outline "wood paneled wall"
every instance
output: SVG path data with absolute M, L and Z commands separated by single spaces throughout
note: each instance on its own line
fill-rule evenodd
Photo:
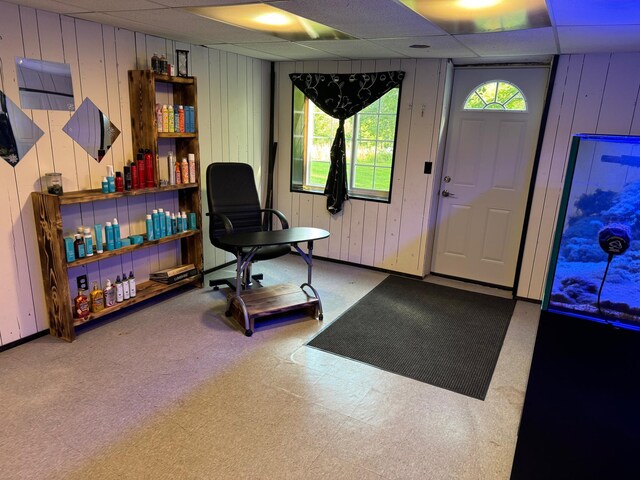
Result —
M 580 133 L 615 134 L 625 134 L 640 135 L 640 112 L 637 107 L 640 90 L 640 53 L 613 53 L 607 54 L 566 55 L 560 57 L 555 82 L 553 86 L 550 108 L 541 153 L 525 247 L 522 269 L 518 291 L 519 296 L 534 299 L 542 298 L 564 179 L 572 135 Z
M 448 67 L 447 60 L 433 59 L 284 62 L 276 64 L 277 105 L 276 138 L 278 143 L 277 168 L 275 180 L 275 206 L 286 214 L 293 226 L 313 226 L 331 231 L 328 239 L 316 242 L 314 255 L 421 276 L 428 272 L 428 249 L 432 216 L 434 180 L 438 174 L 439 140 L 443 130 L 442 117 Z M 353 199 L 345 203 L 343 212 L 332 217 L 326 210 L 326 198 L 321 195 L 294 193 L 290 191 L 292 84 L 288 75 L 295 72 L 347 73 L 380 71 L 401 70 L 406 72 L 401 91 L 401 101 L 392 186 L 391 204 Z M 424 175 L 424 163 L 428 161 L 434 162 L 435 170 L 431 175 Z
M 259 180 L 266 160 L 269 95 L 269 62 L 164 39 L 113 27 L 11 4 L 0 1 L 0 87 L 16 105 L 20 106 L 15 65 L 15 56 L 68 63 L 71 67 L 76 109 L 87 97 L 110 118 L 121 134 L 100 164 L 88 156 L 62 129 L 74 112 L 34 110 L 23 111 L 46 133 L 14 169 L 6 161 L 0 161 L 0 195 L 5 207 L 0 209 L 0 253 L 5 259 L 0 265 L 1 289 L 0 346 L 48 328 L 30 192 L 41 189 L 41 178 L 47 172 L 62 172 L 65 191 L 98 188 L 109 164 L 118 172 L 133 155 L 132 149 L 127 70 L 148 68 L 149 59 L 154 52 L 166 53 L 171 63 L 176 48 L 189 50 L 191 74 L 198 78 L 200 150 L 203 188 L 206 166 L 213 161 L 238 161 L 252 164 Z M 65 232 L 71 232 L 79 225 L 91 226 L 118 217 L 123 236 L 144 231 L 144 214 L 154 208 L 177 209 L 177 203 L 172 194 L 157 194 L 65 207 Z M 91 280 L 103 282 L 132 269 L 140 282 L 146 280 L 150 271 L 174 264 L 179 257 L 173 244 L 166 244 L 70 270 L 71 288 L 75 295 L 75 277 L 86 272 Z M 225 262 L 226 256 L 209 245 L 207 233 L 208 221 L 204 220 L 205 269 Z M 207 211 L 204 197 L 203 212 Z

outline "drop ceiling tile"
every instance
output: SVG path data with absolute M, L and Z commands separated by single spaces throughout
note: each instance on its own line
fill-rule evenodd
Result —
M 557 27 L 560 49 L 560 53 L 586 53 L 611 52 L 638 51 L 640 43 L 640 28 L 637 26 L 579 26 L 575 27 Z
M 400 38 L 389 38 L 371 39 L 370 41 L 402 55 L 412 58 L 449 58 L 456 57 L 460 58 L 467 57 L 476 57 L 475 53 L 464 46 L 453 37 L 448 35 L 439 35 L 437 36 L 427 36 Z M 408 47 L 413 44 L 422 44 L 429 45 L 428 49 L 416 49 Z
M 332 54 L 351 59 L 370 59 L 405 57 L 402 54 L 386 48 L 381 45 L 365 40 L 316 40 L 314 41 L 301 41 L 296 43 Z
M 208 48 L 234 53 L 254 58 L 271 61 L 288 61 L 292 59 L 283 57 L 263 52 L 253 49 L 247 48 L 243 46 L 230 44 L 213 44 L 211 45 L 204 45 Z
M 553 28 L 549 27 L 527 30 L 523 30 L 460 35 L 454 36 L 458 41 L 480 56 L 508 56 L 531 55 L 554 54 L 558 53 L 554 35 Z
M 158 8 L 159 4 L 146 0 L 109 0 L 108 2 L 103 0 L 62 0 L 62 2 L 69 6 L 72 9 L 67 13 L 94 12 L 104 12 L 122 10 L 129 10 L 133 11 L 138 10 L 142 10 Z
M 379 38 L 388 38 L 404 36 L 441 35 L 445 32 L 408 8 L 391 0 L 353 0 L 349 1 L 341 0 L 292 0 L 284 2 L 272 2 L 273 6 L 334 28 L 348 34 L 362 39 Z
M 640 6 L 637 0 L 546 0 L 553 15 L 555 25 L 560 26 L 603 25 L 623 25 L 640 24 Z
M 201 44 L 279 41 L 279 39 L 270 35 L 229 25 L 219 22 L 178 9 L 155 9 L 157 10 L 111 12 L 108 14 L 115 17 L 148 25 L 166 31 L 169 38 L 173 38 L 169 32 L 177 32 L 194 39 L 192 43 Z
M 279 56 L 292 60 L 304 60 L 327 59 L 343 59 L 343 57 L 329 53 L 296 43 L 285 41 L 280 42 L 260 43 L 243 43 L 238 45 L 247 48 L 257 50 L 262 52 Z
M 53 0 L 21 0 L 18 2 L 12 2 L 23 6 L 38 9 L 45 10 L 50 12 L 59 13 L 68 13 L 72 12 L 78 8 L 66 4 L 66 3 Z
M 499 65 L 518 63 L 532 63 L 549 65 L 553 59 L 553 55 L 527 55 L 523 56 L 519 55 L 520 56 L 512 56 L 486 57 L 464 58 L 461 59 L 453 58 L 452 63 L 457 66 L 465 65 L 490 64 L 501 64 Z

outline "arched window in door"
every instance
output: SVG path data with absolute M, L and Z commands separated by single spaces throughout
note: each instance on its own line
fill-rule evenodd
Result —
M 525 97 L 521 90 L 513 84 L 502 80 L 491 80 L 480 85 L 470 92 L 465 101 L 464 106 L 464 110 L 489 110 L 508 111 L 512 112 L 517 111 L 527 111 L 527 105 Z

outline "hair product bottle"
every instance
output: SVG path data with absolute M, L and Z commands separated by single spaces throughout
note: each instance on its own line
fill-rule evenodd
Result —
M 159 217 L 159 213 L 157 209 L 153 209 L 152 212 L 153 234 L 153 238 L 157 240 L 161 238 L 160 223 Z
M 105 307 L 110 307 L 116 304 L 116 294 L 115 289 L 111 283 L 111 281 L 107 278 L 104 290 L 103 289 L 104 303 Z
M 168 132 L 174 132 L 175 121 L 173 105 L 168 105 L 167 107 L 168 127 Z
M 136 282 L 132 271 L 131 270 L 128 279 L 129 284 L 130 296 L 131 298 L 136 297 L 137 291 L 136 286 Z
M 149 241 L 154 239 L 154 232 L 152 216 L 151 214 L 147 214 L 145 224 L 146 222 L 146 232 L 147 240 Z
M 158 103 L 157 105 L 156 103 L 156 115 L 157 131 L 159 132 L 163 132 L 163 109 L 162 105 Z
M 182 183 L 181 166 L 180 162 L 176 159 L 175 166 L 174 165 L 175 175 L 175 182 L 176 184 L 180 184 Z
M 144 153 L 142 149 L 140 149 L 137 154 L 136 163 L 137 164 L 139 188 L 146 188 L 146 169 L 145 164 Z
M 90 311 L 94 313 L 98 312 L 104 309 L 104 299 L 103 292 L 98 286 L 98 282 L 94 281 L 92 290 L 90 294 Z
M 172 225 L 170 212 L 168 211 L 166 212 L 165 213 L 165 220 L 166 226 L 165 228 L 166 232 L 166 236 L 169 236 L 173 234 Z
M 84 240 L 83 235 L 79 234 L 75 234 L 74 239 L 75 237 L 74 244 L 74 253 L 76 258 L 84 258 L 86 254 Z
M 113 221 L 112 226 L 113 230 L 114 244 L 115 249 L 118 249 L 122 247 L 120 228 L 117 218 L 114 218 Z
M 107 167 L 107 176 L 106 176 L 108 184 L 108 192 L 110 193 L 114 193 L 115 191 L 115 177 L 114 173 L 113 166 L 109 165 Z
M 182 160 L 181 167 L 181 180 L 183 184 L 185 184 L 189 183 L 189 164 L 188 166 L 187 158 L 183 158 Z
M 168 176 L 169 184 L 171 185 L 175 185 L 176 181 L 174 164 L 175 162 L 173 152 L 169 151 L 167 156 Z
M 115 283 L 116 297 L 116 303 L 120 303 L 123 302 L 124 298 L 123 288 L 122 283 L 120 279 L 120 276 L 117 276 Z
M 124 183 L 123 179 L 122 174 L 121 172 L 116 172 L 115 175 L 115 191 L 118 192 L 123 192 L 124 190 Z
M 192 183 L 196 183 L 196 177 L 195 158 L 195 154 L 191 153 L 188 154 L 189 176 L 189 182 Z
M 132 180 L 131 167 L 129 166 L 125 166 L 123 167 L 124 175 L 124 190 L 127 191 L 132 190 Z
M 86 227 L 88 228 L 84 228 L 83 236 L 85 247 L 85 255 L 88 256 L 93 256 L 93 243 L 90 228 Z
M 144 155 L 145 160 L 146 176 L 146 187 L 151 188 L 155 187 L 154 170 L 154 163 L 152 157 L 151 151 L 148 149 L 146 149 Z
M 105 225 L 106 248 L 107 252 L 115 249 L 114 234 L 113 226 L 112 226 L 111 222 L 106 222 Z
M 138 168 L 136 163 L 132 161 L 131 166 L 132 187 L 132 189 L 138 189 L 139 187 L 139 183 Z
M 94 226 L 95 238 L 96 249 L 96 253 L 100 254 L 103 253 L 103 242 L 102 225 L 100 224 L 95 224 Z
M 123 300 L 128 300 L 130 297 L 130 289 L 128 280 L 126 275 L 123 271 L 122 280 Z
M 87 297 L 84 293 L 85 290 L 79 289 L 77 295 L 74 300 L 74 308 L 73 312 L 75 318 L 86 318 L 89 314 L 89 302 Z
M 164 209 L 159 207 L 158 212 L 159 236 L 159 238 L 162 238 L 166 236 L 166 223 Z

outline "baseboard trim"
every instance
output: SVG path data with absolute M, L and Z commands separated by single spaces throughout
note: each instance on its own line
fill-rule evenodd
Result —
M 11 349 L 28 342 L 44 336 L 50 333 L 48 329 L 47 329 L 36 333 L 8 343 L 0 346 L 0 352 Z

